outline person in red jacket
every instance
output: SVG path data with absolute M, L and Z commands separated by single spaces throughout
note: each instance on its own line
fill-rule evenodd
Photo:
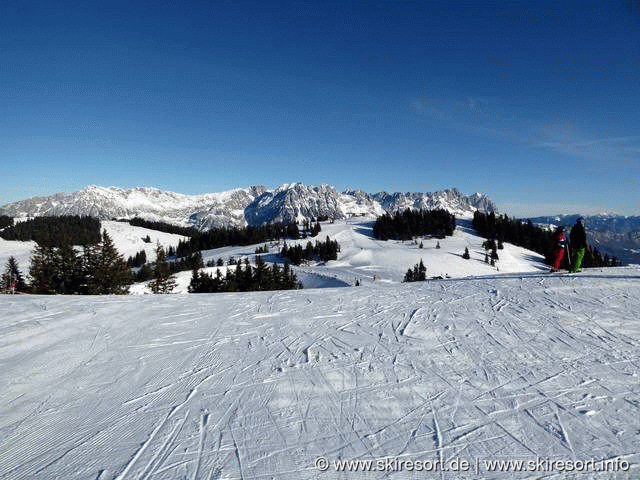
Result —
M 564 227 L 560 226 L 558 226 L 554 235 L 554 260 L 552 264 L 551 272 L 555 272 L 559 270 L 560 266 L 565 254 L 566 244 L 566 239 L 564 233 Z

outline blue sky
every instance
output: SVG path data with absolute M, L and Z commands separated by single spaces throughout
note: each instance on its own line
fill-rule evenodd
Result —
M 378 191 L 429 191 L 456 186 L 466 193 L 480 191 L 493 197 L 502 213 L 521 215 L 608 211 L 640 215 L 638 196 L 640 173 L 640 10 L 637 1 L 607 2 L 189 2 L 42 2 L 3 0 L 0 11 L 0 204 L 38 195 L 75 191 L 89 184 L 124 187 L 149 186 L 190 194 L 261 184 L 272 187 L 292 181 Z

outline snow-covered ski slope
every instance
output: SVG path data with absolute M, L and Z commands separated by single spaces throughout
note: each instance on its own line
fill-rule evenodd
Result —
M 548 272 L 549 268 L 544 262 L 544 257 L 534 252 L 506 243 L 503 250 L 499 250 L 500 260 L 495 268 L 484 262 L 486 252 L 482 246 L 485 239 L 477 235 L 470 225 L 470 220 L 461 219 L 453 235 L 440 240 L 427 237 L 414 241 L 380 241 L 373 238 L 372 229 L 375 219 L 354 218 L 347 220 L 338 220 L 333 223 L 323 222 L 321 233 L 316 237 L 286 242 L 290 245 L 298 243 L 304 246 L 308 242 L 323 241 L 327 236 L 339 242 L 341 249 L 337 260 L 324 263 L 313 262 L 293 268 L 305 288 L 323 288 L 354 285 L 357 280 L 361 283 L 382 282 L 402 282 L 406 271 L 423 259 L 429 277 L 461 277 L 530 272 Z M 237 260 L 248 258 L 251 263 L 255 263 L 255 249 L 265 244 L 244 246 L 235 246 L 203 251 L 204 261 L 222 259 L 225 266 L 231 257 Z M 283 263 L 283 258 L 277 255 L 285 242 L 267 242 L 270 252 L 262 257 L 266 262 Z M 186 271 L 176 274 L 177 286 L 173 293 L 187 293 L 192 272 Z M 147 284 L 135 284 L 129 291 L 134 294 L 150 293 Z M 469 250 L 471 259 L 467 260 L 462 258 L 466 246 Z M 207 273 L 215 275 L 216 268 L 204 268 Z M 118 249 L 122 244 L 119 236 L 115 236 Z M 127 224 L 112 222 L 123 228 L 127 228 Z M 418 248 L 421 242 L 424 248 Z M 225 273 L 225 268 L 220 269 Z
M 183 479 L 482 478 L 629 479 L 640 478 L 640 271 L 637 267 L 588 271 L 574 276 L 531 274 L 499 278 L 435 280 L 416 284 L 366 284 L 362 287 L 234 294 L 103 297 L 1 296 L 0 305 L 0 478 L 10 480 L 88 479 L 93 480 Z M 407 461 L 424 462 L 423 470 L 439 461 L 453 469 L 455 459 L 469 471 L 407 471 Z M 488 463 L 497 460 L 524 461 L 527 473 L 491 472 Z M 337 472 L 341 460 L 372 461 L 371 467 L 389 471 Z M 580 473 L 544 469 L 556 462 L 584 462 Z M 606 458 L 609 472 L 596 472 Z
M 317 273 L 328 273 L 353 285 L 355 278 L 361 279 L 361 283 L 376 279 L 381 281 L 402 282 L 405 273 L 422 259 L 427 269 L 427 276 L 458 277 L 524 272 L 535 272 L 548 271 L 549 267 L 545 265 L 543 256 L 526 249 L 505 243 L 505 248 L 498 251 L 500 259 L 495 268 L 484 262 L 486 252 L 482 246 L 485 239 L 477 235 L 469 220 L 459 219 L 453 235 L 440 240 L 433 238 L 416 239 L 417 244 L 410 241 L 380 241 L 373 238 L 373 226 L 375 220 L 358 218 L 323 224 L 318 238 L 322 240 L 327 236 L 339 242 L 341 249 L 338 260 L 329 262 L 317 268 L 305 269 Z M 469 250 L 471 259 L 467 260 L 462 258 L 466 246 Z M 419 248 L 419 243 L 423 243 L 423 248 Z M 298 241 L 304 244 L 307 240 Z

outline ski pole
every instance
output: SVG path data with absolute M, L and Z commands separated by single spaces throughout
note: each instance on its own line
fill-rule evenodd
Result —
M 568 239 L 567 237 L 566 244 L 567 258 L 568 260 L 569 270 L 571 270 L 571 259 L 569 243 L 570 237 Z

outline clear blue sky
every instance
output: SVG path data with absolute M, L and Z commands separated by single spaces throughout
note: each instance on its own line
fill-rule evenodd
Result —
M 428 191 L 456 186 L 468 194 L 478 191 L 491 195 L 502 212 L 515 215 L 610 211 L 640 215 L 640 3 L 635 0 L 616 2 L 333 2 L 96 2 L 3 0 L 0 6 L 0 204 L 36 195 L 75 191 L 89 184 L 124 187 L 150 186 L 191 194 L 259 184 L 272 187 L 292 181 L 378 191 Z

